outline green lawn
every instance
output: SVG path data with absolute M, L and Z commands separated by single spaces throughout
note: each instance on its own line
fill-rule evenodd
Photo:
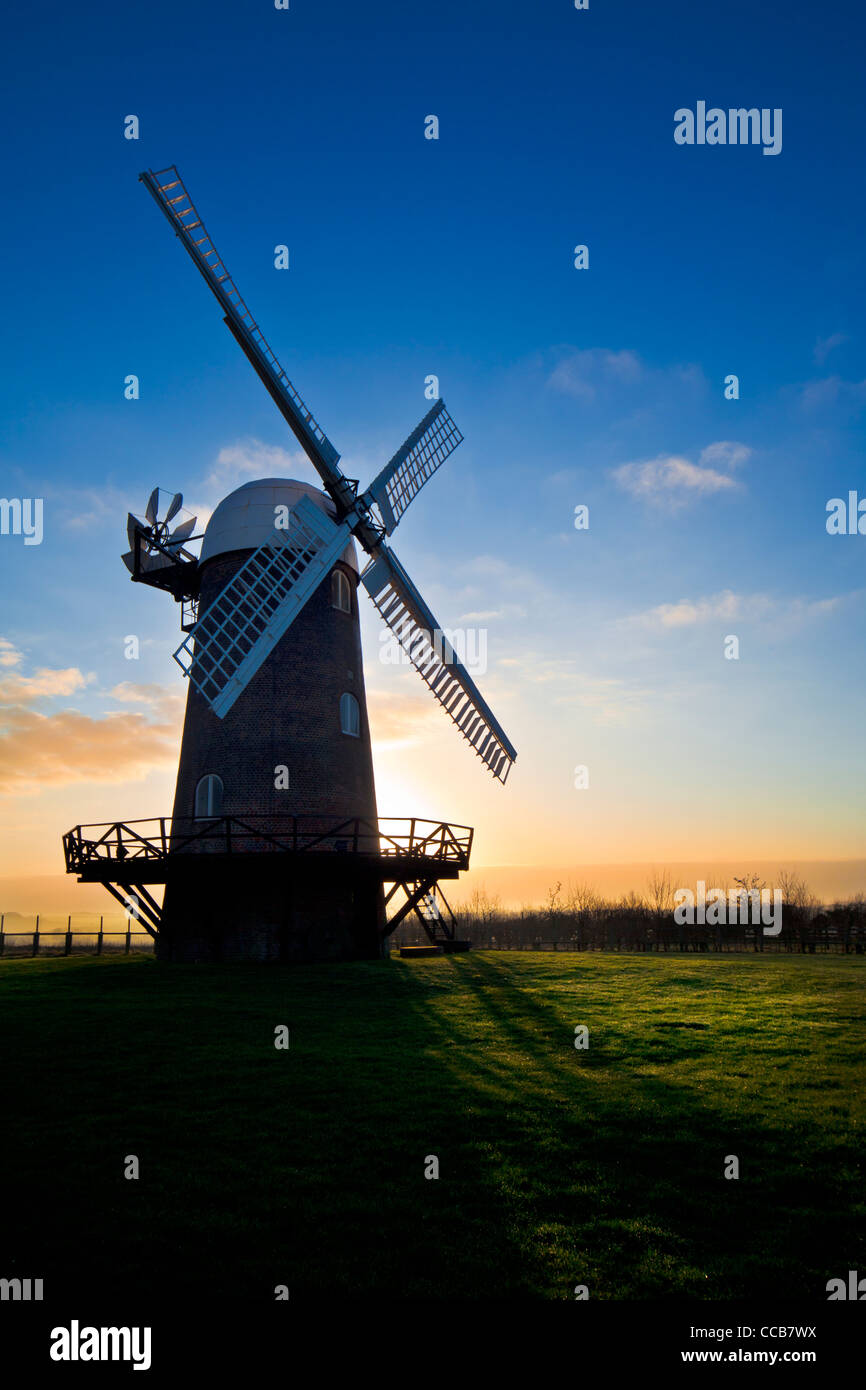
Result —
M 664 958 L 478 952 L 458 957 L 305 968 L 165 966 L 146 958 L 6 961 L 0 965 L 4 1138 L 1 1276 L 42 1276 L 54 1291 L 264 1299 L 285 1283 L 292 1296 L 570 1299 L 575 1283 L 586 1283 L 592 1299 L 671 1297 L 823 1297 L 826 1280 L 866 1266 L 862 1140 L 866 1083 L 865 961 L 852 957 Z M 290 1051 L 274 1050 L 274 1027 L 290 1026 Z M 121 1176 L 127 1154 L 140 1157 L 140 1181 Z M 575 1024 L 590 1027 L 589 1051 L 573 1048 Z M 722 1177 L 727 1154 L 740 1158 L 740 1180 Z M 427 1154 L 440 1158 L 439 1181 L 423 1178 Z

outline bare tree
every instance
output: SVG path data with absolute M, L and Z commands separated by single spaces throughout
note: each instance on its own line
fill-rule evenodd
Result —
M 557 883 L 547 891 L 548 906 L 547 908 L 548 914 L 551 920 L 561 911 L 561 895 L 562 885 L 561 881 L 557 881 Z
M 672 885 L 669 871 L 654 870 L 647 883 L 649 904 L 657 914 L 669 913 L 673 910 L 674 900 L 674 890 Z
M 622 894 L 615 905 L 626 911 L 633 911 L 644 910 L 647 905 L 646 899 L 632 888 L 627 894 Z
M 589 915 L 598 911 L 603 904 L 603 900 L 595 889 L 583 880 L 582 882 L 575 884 L 569 883 L 566 890 L 565 901 L 566 909 L 571 913 L 577 915 Z
M 794 872 L 787 870 L 781 870 L 778 876 L 778 886 L 782 892 L 783 902 L 785 907 L 797 909 L 805 918 L 810 919 L 815 916 L 821 905 L 819 900 L 810 890 L 805 880 Z
M 744 891 L 748 893 L 755 892 L 759 892 L 766 888 L 766 881 L 756 872 L 747 872 L 740 877 L 734 876 L 732 881 Z
M 480 924 L 487 925 L 501 913 L 501 905 L 499 896 L 490 894 L 483 884 L 472 891 L 467 904 L 469 914 Z

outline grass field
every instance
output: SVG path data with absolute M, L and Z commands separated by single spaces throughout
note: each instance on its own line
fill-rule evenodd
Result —
M 580 1282 L 594 1299 L 643 1298 L 823 1297 L 826 1280 L 865 1266 L 862 1114 L 866 1103 L 865 961 L 851 957 L 696 958 L 480 953 L 457 957 L 304 968 L 165 966 L 146 958 L 9 961 L 0 965 L 4 1142 L 1 1276 L 45 1277 L 47 1289 L 142 1297 L 272 1299 L 275 1284 L 287 1284 L 292 1296 L 569 1299 Z M 292 1031 L 289 1051 L 274 1049 L 274 1028 L 283 1023 Z M 740 1156 L 739 1181 L 722 1177 L 728 1154 Z M 591 1029 L 587 1052 L 572 1045 L 577 1023 Z M 124 1157 L 140 1159 L 140 1180 L 123 1179 Z M 440 1180 L 424 1180 L 424 1159 L 439 1156 Z

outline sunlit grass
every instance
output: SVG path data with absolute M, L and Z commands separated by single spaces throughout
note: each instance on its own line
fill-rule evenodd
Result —
M 151 960 L 35 960 L 0 964 L 7 1181 L 34 1199 L 7 1209 L 4 1245 L 16 1268 L 54 1280 L 55 1287 L 123 1288 L 140 1296 L 272 1298 L 274 1284 L 287 1283 L 294 1297 L 571 1297 L 574 1284 L 586 1283 L 592 1298 L 821 1296 L 827 1279 L 866 1265 L 863 1232 L 862 1140 L 866 1065 L 863 961 L 855 957 L 692 958 L 482 953 L 445 958 L 306 968 L 165 966 Z M 141 1159 L 139 1182 L 121 1177 L 125 1155 Z M 292 1030 L 288 1053 L 272 1047 L 278 1023 Z M 424 1159 L 434 1153 L 440 1160 L 440 1180 L 424 1180 Z M 727 1154 L 740 1157 L 740 1180 L 722 1178 Z M 588 1052 L 572 1045 L 577 1023 L 591 1030 Z

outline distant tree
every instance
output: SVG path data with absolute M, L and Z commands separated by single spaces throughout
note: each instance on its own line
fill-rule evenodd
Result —
M 765 880 L 756 872 L 747 872 L 740 877 L 734 876 L 733 882 L 746 892 L 762 891 L 767 886 Z
M 561 896 L 562 884 L 560 880 L 555 885 L 547 890 L 547 909 L 548 915 L 551 921 L 561 912 Z
M 627 894 L 622 894 L 615 906 L 626 912 L 637 912 L 645 910 L 647 906 L 646 899 L 632 888 Z
M 674 892 L 669 872 L 665 870 L 661 871 L 655 870 L 647 882 L 649 904 L 657 914 L 668 913 L 672 912 L 674 904 Z
M 782 892 L 784 906 L 798 909 L 805 916 L 810 917 L 814 916 L 820 906 L 819 900 L 810 890 L 804 879 L 792 871 L 784 870 L 778 874 L 778 886 Z
M 584 881 L 576 884 L 568 883 L 565 895 L 565 902 L 566 910 L 574 915 L 588 916 L 598 912 L 603 905 L 603 900 L 596 890 Z
M 501 915 L 501 905 L 499 896 L 489 893 L 484 884 L 473 890 L 468 900 L 467 906 L 469 914 L 480 924 L 487 925 L 497 917 Z

